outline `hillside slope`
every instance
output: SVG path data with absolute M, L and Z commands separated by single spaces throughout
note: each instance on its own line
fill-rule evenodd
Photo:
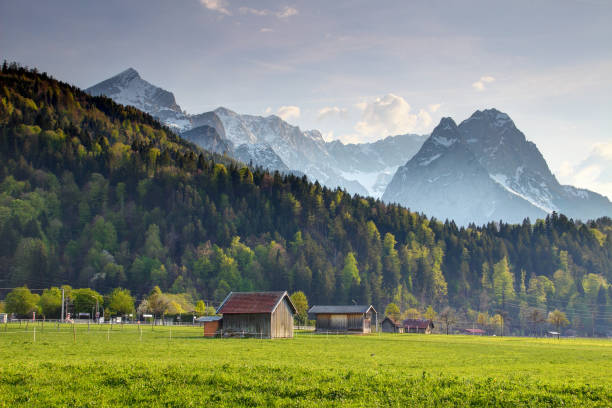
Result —
M 537 281 L 546 278 L 565 290 L 550 293 L 550 302 L 571 306 L 574 311 L 588 304 L 591 291 L 580 289 L 592 274 L 605 282 L 612 280 L 612 220 L 605 218 L 586 224 L 576 223 L 557 213 L 533 224 L 490 224 L 481 228 L 460 229 L 453 223 L 444 224 L 398 206 L 321 187 L 303 177 L 251 170 L 226 158 L 208 153 L 185 141 L 144 112 L 118 105 L 106 97 L 93 97 L 76 88 L 37 72 L 4 64 L 0 78 L 0 279 L 8 285 L 48 285 L 64 283 L 107 291 L 121 285 L 138 294 L 148 293 L 154 284 L 172 292 L 188 292 L 210 301 L 221 300 L 229 290 L 304 290 L 312 303 L 343 304 L 353 301 L 374 303 L 381 311 L 390 300 L 402 308 L 450 305 L 488 311 L 501 306 L 517 317 L 519 312 L 502 300 L 522 298 L 536 305 L 549 300 L 539 298 Z M 493 286 L 500 280 L 514 282 L 511 297 L 500 298 Z

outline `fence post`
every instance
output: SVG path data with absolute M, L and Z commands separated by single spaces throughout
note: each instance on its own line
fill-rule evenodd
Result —
M 36 341 L 36 327 L 34 327 L 33 332 L 33 343 L 37 342 Z
M 107 341 L 111 340 L 110 339 L 110 325 L 107 329 Z

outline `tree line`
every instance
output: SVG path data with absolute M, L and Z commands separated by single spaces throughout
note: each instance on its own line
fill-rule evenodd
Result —
M 454 222 L 437 220 L 405 208 L 314 184 L 306 178 L 248 167 L 229 158 L 207 152 L 182 139 L 148 115 L 132 107 L 121 106 L 104 97 L 92 97 L 76 88 L 36 71 L 5 63 L 0 76 L 0 277 L 6 286 L 46 287 L 70 284 L 109 294 L 116 287 L 127 288 L 139 298 L 147 297 L 155 286 L 170 294 L 186 293 L 193 298 L 219 303 L 229 291 L 270 290 L 303 291 L 314 304 L 370 303 L 381 309 L 392 301 L 404 312 L 410 309 L 441 311 L 448 306 L 464 313 L 506 314 L 506 321 L 519 322 L 525 308 L 566 311 L 574 329 L 590 334 L 611 330 L 612 301 L 612 220 L 608 217 L 583 223 L 555 213 L 533 223 L 527 218 L 522 224 L 492 223 L 481 226 L 458 227 Z

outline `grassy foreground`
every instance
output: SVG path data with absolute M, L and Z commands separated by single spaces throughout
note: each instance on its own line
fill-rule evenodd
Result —
M 81 326 L 76 331 L 76 344 L 71 327 L 37 326 L 35 343 L 32 328 L 1 325 L 0 330 L 0 407 L 39 406 L 76 406 L 80 407 L 149 406 L 179 407 L 200 406 L 369 406 L 595 406 L 612 407 L 612 340 L 559 340 L 423 335 L 324 336 L 298 333 L 295 339 L 287 340 L 231 339 L 204 339 L 197 328 L 157 328 L 143 327 L 142 335 L 136 326 L 114 327 L 110 333 L 107 327 Z

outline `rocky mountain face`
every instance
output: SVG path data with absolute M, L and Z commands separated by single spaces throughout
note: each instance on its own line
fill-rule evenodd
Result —
M 612 203 L 605 197 L 593 192 L 559 184 L 535 144 L 526 140 L 525 135 L 518 129 L 508 115 L 494 109 L 476 112 L 458 126 L 451 118 L 443 118 L 417 154 L 398 170 L 383 195 L 383 200 L 402 204 L 414 210 L 421 211 L 441 219 L 454 219 L 458 224 L 465 225 L 471 222 L 478 224 L 494 221 L 521 222 L 525 217 L 540 218 L 554 211 L 584 220 L 612 214 Z
M 143 80 L 137 72 L 131 68 L 86 90 L 91 95 L 105 95 L 122 104 L 134 106 L 154 116 L 168 126 L 175 129 L 185 138 L 206 149 L 219 153 L 224 153 L 241 161 L 272 170 L 296 174 L 305 174 L 311 179 L 332 188 L 339 186 L 352 193 L 380 197 L 398 166 L 415 154 L 426 137 L 412 135 L 402 135 L 387 138 L 374 143 L 351 145 L 345 145 L 340 142 L 326 143 L 318 130 L 303 131 L 274 115 L 266 117 L 250 115 L 242 115 L 222 107 L 210 112 L 194 115 L 188 115 L 182 112 L 175 100 L 174 95 Z
M 104 95 L 123 105 L 131 105 L 158 118 L 161 122 L 171 127 L 181 131 L 191 128 L 191 122 L 188 116 L 184 113 L 176 102 L 174 95 L 170 92 L 153 85 L 142 79 L 137 71 L 132 68 L 130 68 L 85 90 L 88 93 L 94 96 Z

